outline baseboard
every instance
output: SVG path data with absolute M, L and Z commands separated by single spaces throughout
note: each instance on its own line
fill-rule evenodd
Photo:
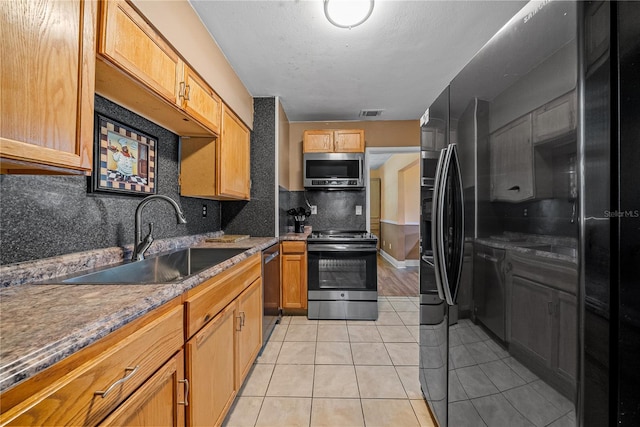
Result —
M 401 261 L 396 259 L 392 256 L 384 251 L 385 250 L 380 249 L 380 255 L 397 269 L 403 269 L 409 267 L 419 266 L 419 260 L 407 260 Z

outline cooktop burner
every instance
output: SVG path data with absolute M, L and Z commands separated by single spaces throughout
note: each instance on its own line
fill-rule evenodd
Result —
M 328 240 L 330 241 L 341 240 L 376 241 L 378 237 L 366 231 L 350 230 L 323 230 L 321 231 L 313 231 L 309 237 L 310 240 Z

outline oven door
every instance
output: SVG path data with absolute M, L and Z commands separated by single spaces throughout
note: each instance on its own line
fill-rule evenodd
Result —
M 372 291 L 377 292 L 377 252 L 375 244 L 371 245 L 358 243 L 308 243 L 308 289 L 310 293 L 316 291 L 348 291 L 355 294 L 359 291 Z

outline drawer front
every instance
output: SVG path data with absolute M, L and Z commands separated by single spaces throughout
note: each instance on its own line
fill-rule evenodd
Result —
M 196 289 L 196 293 L 188 297 L 185 303 L 186 315 L 186 326 L 187 338 L 192 336 L 213 318 L 255 280 L 261 276 L 261 257 L 259 252 L 247 260 L 216 276 Z
M 304 253 L 306 250 L 306 242 L 302 241 L 283 241 L 282 244 L 282 252 L 285 253 Z
M 183 345 L 183 306 L 178 306 L 120 341 L 109 350 L 85 363 L 60 379 L 45 390 L 36 391 L 32 397 L 3 416 L 2 424 L 13 425 L 95 425 L 103 419 L 131 394 Z M 101 395 L 97 392 L 108 392 Z
M 576 295 L 578 283 L 577 276 L 577 266 L 569 262 L 531 255 L 525 255 L 512 251 L 508 251 L 511 266 L 507 266 L 513 276 L 518 276 Z

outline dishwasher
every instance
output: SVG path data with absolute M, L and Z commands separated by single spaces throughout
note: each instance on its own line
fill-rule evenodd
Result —
M 506 325 L 505 310 L 506 306 L 505 295 L 505 278 L 503 265 L 505 257 L 505 250 L 494 248 L 476 243 L 474 253 L 473 296 L 475 318 L 504 342 Z
M 276 243 L 262 251 L 262 267 L 263 289 L 263 348 L 274 329 L 276 324 L 280 322 L 281 317 L 280 296 L 280 257 L 279 244 Z

